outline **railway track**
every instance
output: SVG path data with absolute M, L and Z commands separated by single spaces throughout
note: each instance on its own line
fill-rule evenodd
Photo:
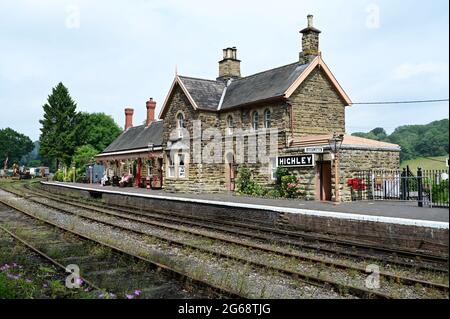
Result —
M 137 212 L 128 208 L 119 205 L 115 206 L 95 203 L 91 202 L 87 208 L 101 208 L 141 217 L 142 216 L 163 222 L 201 228 L 242 237 L 268 242 L 278 242 L 290 246 L 294 246 L 303 249 L 314 250 L 322 252 L 364 260 L 372 260 L 386 264 L 391 264 L 415 269 L 448 273 L 448 256 L 438 256 L 422 253 L 378 247 L 371 245 L 357 244 L 336 239 L 327 238 L 313 235 L 267 227 L 249 223 L 236 222 L 224 220 L 219 221 L 201 217 L 189 216 L 187 217 L 175 212 L 157 212 L 154 210 L 146 210 L 145 213 Z M 26 190 L 31 191 L 40 196 L 55 200 L 59 200 L 63 202 L 69 200 L 66 196 L 49 195 L 29 189 Z M 70 204 L 75 205 L 86 205 L 85 202 L 70 197 Z
M 42 260 L 41 265 L 45 265 L 50 264 L 55 266 L 61 270 L 61 274 L 65 273 L 67 275 L 66 267 L 55 259 L 36 247 L 36 245 L 17 235 L 14 231 L 16 229 L 9 229 L 1 225 L 0 226 L 0 230 L 8 235 L 16 241 L 20 243 L 39 256 Z M 83 283 L 85 288 L 101 291 L 101 289 L 90 281 L 80 276 L 79 279 L 81 279 Z M 4 218 L 1 218 L 1 221 L 4 222 Z
M 153 261 L 115 246 L 109 243 L 101 242 L 85 234 L 81 234 L 68 228 L 33 215 L 20 208 L 0 200 L 1 204 L 10 209 L 5 216 L 5 210 L 0 212 L 0 223 L 5 224 L 14 223 L 14 227 L 0 226 L 0 228 L 33 251 L 59 268 L 65 270 L 64 261 L 69 259 L 71 264 L 76 264 L 86 271 L 86 275 L 79 278 L 93 289 L 100 291 L 113 287 L 117 290 L 116 283 L 122 283 L 125 287 L 131 284 L 140 285 L 146 285 L 147 288 L 142 289 L 142 295 L 144 298 L 146 293 L 152 294 L 155 286 L 151 283 L 159 273 L 160 269 L 167 275 L 181 282 L 187 282 L 196 287 L 201 293 L 194 296 L 203 298 L 210 295 L 233 298 L 242 298 L 242 296 L 223 287 L 219 287 L 195 278 L 190 277 L 167 266 Z M 56 229 L 63 233 L 68 233 L 75 237 L 75 241 L 69 242 L 60 238 L 56 239 L 46 237 L 27 239 L 14 232 L 26 229 L 31 231 L 36 224 L 36 220 L 48 226 L 48 230 L 50 234 Z M 78 245 L 95 242 L 95 246 L 105 248 L 114 252 L 106 258 L 101 255 L 97 259 L 86 252 L 80 255 L 74 255 L 74 251 L 80 251 Z M 134 268 L 138 261 L 152 267 L 152 271 L 145 270 L 136 272 Z M 49 253 L 42 248 L 37 247 L 35 243 L 38 239 Z M 60 251 L 61 246 L 66 251 L 70 251 L 70 254 L 65 254 Z M 167 298 L 177 297 L 172 290 Z M 187 298 L 185 293 L 179 293 L 178 298 Z M 107 286 L 97 285 L 94 281 L 100 281 Z M 165 296 L 150 295 L 150 298 L 160 298 Z M 59 258 L 52 258 L 50 254 L 56 254 Z M 102 266 L 99 272 L 99 265 Z
M 148 226 L 161 228 L 161 229 L 179 232 L 223 242 L 241 247 L 242 248 L 261 251 L 265 253 L 292 258 L 302 261 L 319 264 L 338 269 L 356 271 L 362 274 L 365 273 L 365 268 L 357 267 L 346 264 L 306 256 L 280 249 L 275 249 L 262 245 L 247 243 L 237 240 L 186 229 L 177 225 L 171 225 L 153 221 L 148 216 L 140 214 L 138 218 L 133 216 L 137 214 L 125 214 L 122 210 L 119 214 L 83 204 L 65 201 L 61 199 L 57 199 L 53 196 L 50 200 L 59 202 L 65 205 L 69 205 L 88 210 L 95 213 L 105 215 L 135 223 L 144 224 Z M 266 264 L 234 256 L 227 253 L 208 250 L 203 246 L 195 245 L 165 237 L 159 237 L 152 234 L 151 236 L 156 237 L 161 240 L 167 241 L 174 245 L 187 247 L 198 250 L 208 252 L 223 258 L 238 260 L 256 267 L 267 268 L 295 277 L 308 284 L 329 285 L 336 289 L 341 289 L 343 284 L 337 281 L 323 278 L 302 272 Z M 408 285 L 419 285 L 443 291 L 448 293 L 448 285 L 401 276 L 391 273 L 381 272 L 380 276 L 391 281 L 393 280 Z M 134 229 L 130 227 L 125 227 L 90 216 L 70 211 L 60 206 L 51 205 L 32 198 L 36 192 L 28 198 L 42 205 L 84 218 L 86 218 L 94 222 L 101 222 L 113 227 L 119 227 L 128 231 L 142 235 L 149 236 L 147 232 Z M 364 297 L 389 298 L 389 295 L 364 288 L 346 285 L 346 290 L 359 297 Z

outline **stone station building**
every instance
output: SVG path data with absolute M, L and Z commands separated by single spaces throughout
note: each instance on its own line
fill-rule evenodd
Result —
M 252 172 L 252 177 L 265 187 L 273 187 L 275 180 L 274 173 L 278 166 L 285 166 L 299 178 L 304 191 L 302 197 L 309 200 L 335 200 L 335 166 L 330 150 L 329 141 L 334 134 L 343 135 L 342 149 L 339 153 L 341 161 L 338 165 L 341 200 L 350 201 L 350 190 L 347 186 L 347 179 L 352 178 L 356 171 L 373 169 L 394 170 L 399 169 L 399 146 L 392 144 L 345 135 L 345 110 L 352 102 L 325 63 L 319 50 L 319 30 L 314 27 L 312 16 L 308 16 L 308 27 L 302 30 L 302 49 L 297 62 L 242 78 L 236 48 L 225 48 L 223 59 L 219 63 L 219 76 L 216 81 L 176 75 L 160 114 L 163 124 L 164 169 L 165 189 L 174 192 L 217 192 L 234 191 L 238 168 L 245 164 Z M 220 146 L 209 147 L 213 138 L 220 139 Z M 221 132 L 221 136 L 217 137 L 207 129 L 214 129 Z M 258 143 L 256 149 L 248 147 L 256 139 Z M 318 154 L 307 154 L 312 146 Z M 264 146 L 259 144 L 260 139 L 266 139 Z M 293 159 L 310 161 L 303 163 L 297 162 Z
M 339 172 L 340 201 L 351 201 L 351 190 L 347 185 L 347 180 L 354 177 L 356 172 L 363 170 L 399 170 L 399 145 L 359 138 L 345 134 L 345 110 L 352 102 L 323 60 L 319 47 L 319 36 L 321 32 L 313 26 L 313 17 L 308 15 L 308 26 L 302 30 L 302 49 L 297 62 L 242 78 L 236 47 L 223 49 L 223 58 L 219 63 L 219 77 L 212 80 L 176 75 L 160 113 L 160 121 L 154 121 L 151 113 L 147 118 L 147 125 L 134 128 L 127 124 L 125 132 L 97 158 L 114 168 L 129 169 L 131 163 L 142 163 L 142 174 L 158 175 L 166 191 L 173 192 L 205 193 L 234 191 L 239 167 L 246 166 L 251 170 L 253 179 L 265 187 L 274 187 L 276 168 L 283 166 L 300 179 L 303 200 L 335 200 L 335 170 Z M 335 134 L 343 137 L 342 147 L 339 153 L 339 163 L 333 159 L 329 141 Z M 149 101 L 146 108 L 154 111 L 154 102 Z M 153 167 L 145 168 L 148 158 L 157 159 L 149 164 Z M 117 159 L 129 164 L 118 165 Z

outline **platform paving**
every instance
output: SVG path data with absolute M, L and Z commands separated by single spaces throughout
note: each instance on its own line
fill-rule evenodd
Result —
M 295 212 L 295 210 L 304 211 L 330 213 L 337 217 L 340 212 L 344 218 L 344 216 L 356 218 L 359 216 L 366 216 L 381 217 L 380 221 L 385 220 L 394 220 L 399 219 L 449 223 L 449 209 L 441 208 L 418 207 L 417 202 L 383 201 L 360 201 L 335 205 L 329 202 L 303 201 L 299 200 L 277 199 L 272 199 L 242 196 L 239 196 L 232 193 L 208 194 L 170 193 L 163 190 L 151 190 L 134 188 L 130 187 L 126 188 L 121 188 L 96 184 L 62 183 L 50 183 L 51 184 L 97 191 L 128 193 L 137 196 L 151 196 L 166 197 L 167 199 L 193 201 L 204 201 L 211 204 L 218 203 L 226 203 L 235 207 L 238 206 L 247 207 L 248 205 L 265 207 L 269 210 L 273 210 L 273 208 L 284 209 L 290 212 Z

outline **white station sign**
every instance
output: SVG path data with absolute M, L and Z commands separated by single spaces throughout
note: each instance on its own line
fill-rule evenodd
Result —
M 277 158 L 277 166 L 280 167 L 310 167 L 315 165 L 314 156 L 313 154 L 307 154 L 305 155 L 283 156 Z
M 324 152 L 324 148 L 322 147 L 306 147 L 305 149 L 305 153 L 310 154 L 323 154 Z

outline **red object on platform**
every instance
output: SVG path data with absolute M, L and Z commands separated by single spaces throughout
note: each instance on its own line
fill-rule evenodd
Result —
M 136 186 L 138 189 L 140 185 L 141 173 L 141 159 L 138 159 L 138 166 L 137 171 L 136 182 Z

